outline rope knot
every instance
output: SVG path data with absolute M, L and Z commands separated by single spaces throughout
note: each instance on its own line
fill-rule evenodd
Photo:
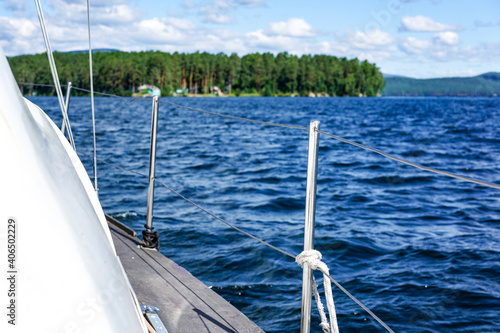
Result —
M 322 321 L 320 324 L 320 326 L 325 333 L 329 333 L 331 332 L 330 330 L 330 326 L 328 322 L 329 321 Z
M 334 304 L 329 276 L 329 270 L 326 264 L 321 261 L 322 255 L 318 250 L 309 250 L 301 252 L 296 258 L 296 261 L 303 269 L 305 264 L 313 270 L 320 270 L 323 274 L 323 280 L 327 305 L 330 319 L 330 324 L 327 320 L 323 305 L 320 299 L 315 280 L 314 275 L 312 276 L 313 282 L 312 286 L 313 292 L 321 319 L 320 325 L 324 333 L 337 333 L 339 332 Z
M 296 262 L 303 268 L 306 263 L 311 269 L 315 270 L 319 270 L 324 273 L 328 274 L 329 270 L 325 263 L 321 262 L 322 256 L 322 255 L 319 251 L 315 250 L 307 250 L 299 254 L 296 258 Z

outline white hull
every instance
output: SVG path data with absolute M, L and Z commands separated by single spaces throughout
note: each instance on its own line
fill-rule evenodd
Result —
M 2 305 L 0 332 L 144 332 L 144 327 L 115 253 L 105 217 L 91 183 L 78 157 L 56 126 L 39 107 L 22 98 L 5 57 L 0 49 L 0 254 L 2 271 L 7 274 L 7 227 L 9 218 L 14 218 L 16 226 L 16 249 L 15 326 L 9 323 L 7 304 L 13 299 L 7 295 L 10 285 L 5 276 L 0 279 L 0 301 Z

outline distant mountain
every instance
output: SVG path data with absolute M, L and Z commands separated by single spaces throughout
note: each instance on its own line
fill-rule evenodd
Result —
M 385 80 L 385 78 L 392 78 L 396 77 L 403 78 L 410 78 L 405 76 L 392 74 L 382 73 L 382 74 Z
M 384 75 L 386 83 L 382 93 L 383 96 L 500 96 L 500 73 L 491 72 L 472 77 L 455 77 L 445 78 L 423 79 L 417 79 L 393 75 Z

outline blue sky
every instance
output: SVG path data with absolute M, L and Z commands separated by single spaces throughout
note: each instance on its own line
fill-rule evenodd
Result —
M 275 53 L 286 51 L 292 54 L 325 54 L 371 61 L 385 73 L 421 78 L 449 76 L 470 76 L 492 71 L 500 72 L 500 0 L 367 0 L 337 1 L 315 0 L 304 1 L 264 0 L 176 0 L 172 1 L 114 0 L 91 0 L 91 12 L 93 48 L 112 48 L 128 51 L 152 50 L 185 52 L 236 53 L 242 55 L 254 52 L 268 52 Z M 0 45 L 7 55 L 30 54 L 44 52 L 44 47 L 33 0 L 0 0 Z M 41 0 L 53 49 L 59 51 L 80 50 L 88 47 L 86 27 L 86 0 Z

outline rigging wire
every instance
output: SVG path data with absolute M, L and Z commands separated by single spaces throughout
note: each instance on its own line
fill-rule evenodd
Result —
M 156 182 L 170 191 L 174 194 L 192 205 L 202 211 L 233 229 L 259 242 L 264 245 L 289 257 L 295 260 L 297 256 L 270 244 L 267 242 L 233 225 L 222 218 L 214 214 L 187 198 L 160 180 L 155 178 Z M 325 274 L 340 290 L 362 308 L 379 323 L 389 332 L 394 333 L 394 331 L 360 301 L 350 293 L 338 282 L 329 274 Z M 137 175 L 142 177 L 149 178 L 149 176 L 145 174 L 129 169 L 110 163 L 101 159 L 98 159 L 99 162 L 123 171 Z M 78 154 L 91 158 L 91 156 L 82 152 L 78 152 Z
M 96 144 L 96 138 L 95 117 L 94 98 L 93 79 L 92 56 L 91 40 L 90 19 L 90 0 L 87 0 L 87 11 L 88 31 L 89 53 L 90 80 L 90 85 L 92 116 L 93 141 L 93 164 L 94 184 L 94 188 L 97 194 L 98 193 L 97 172 L 97 167 Z
M 492 188 L 500 189 L 500 185 L 493 183 L 475 179 L 467 176 L 462 176 L 457 174 L 428 167 L 402 159 L 392 155 L 383 152 L 377 149 L 354 142 L 322 131 L 317 132 L 321 134 L 334 139 L 366 150 L 371 151 L 390 159 L 425 171 L 450 177 Z M 164 100 L 158 101 L 161 103 L 167 104 L 188 110 L 220 117 L 225 118 L 271 126 L 300 129 L 310 129 L 307 127 L 283 124 L 279 124 L 255 120 L 251 119 L 232 116 L 215 113 L 185 106 Z M 143 100 L 142 96 L 129 99 L 121 96 L 95 92 L 97 94 L 121 99 L 126 102 L 131 102 L 135 100 Z M 22 83 L 18 82 L 18 84 L 46 86 L 52 86 L 52 85 L 28 83 Z M 91 91 L 83 88 L 73 87 L 73 89 L 86 92 L 91 92 Z
M 385 328 L 388 332 L 395 333 L 390 327 L 377 316 L 368 308 L 360 301 L 351 294 L 339 283 L 328 274 L 325 275 L 343 292 L 357 304 L 362 308 L 380 324 Z
M 94 92 L 94 94 L 110 97 L 118 98 L 127 103 L 131 102 L 135 100 L 144 100 L 144 98 L 142 97 L 138 97 L 128 98 L 121 96 L 100 92 Z M 77 90 L 85 92 L 91 92 L 91 90 L 85 89 L 83 88 L 73 87 L 74 90 Z
M 187 198 L 167 185 L 163 182 L 157 179 L 154 180 L 179 197 L 212 217 L 224 223 L 235 230 L 261 243 L 281 253 L 294 259 L 296 258 L 296 256 L 278 248 L 258 238 L 247 232 L 246 232 L 239 228 L 233 225 L 221 218 L 205 209 Z
M 420 165 L 397 157 L 383 152 L 377 149 L 366 146 L 343 138 L 327 133 L 318 130 L 317 132 L 321 134 L 339 141 L 373 152 L 398 162 L 412 166 L 416 168 L 437 174 L 439 174 L 459 179 L 469 182 L 497 189 L 500 189 L 500 185 L 492 183 L 474 179 L 469 177 L 463 176 L 449 172 L 436 169 Z
M 189 107 L 181 105 L 171 102 L 163 100 L 164 101 L 160 100 L 160 103 L 168 104 L 177 107 L 196 112 L 207 114 L 224 118 L 226 118 L 243 121 L 248 122 L 261 124 L 270 126 L 290 128 L 297 129 L 309 130 L 309 128 L 300 126 L 280 124 L 267 122 L 251 119 L 232 116 L 220 114 Z
M 18 85 L 28 85 L 35 86 L 50 87 L 55 88 L 55 85 L 51 84 L 45 84 L 31 83 L 21 82 L 17 82 Z M 66 87 L 68 86 L 66 85 L 60 85 Z
M 145 98 L 141 97 L 137 97 L 129 98 L 117 95 L 94 91 L 93 94 L 96 95 L 101 95 L 103 96 L 116 98 L 120 99 L 125 102 L 131 102 L 135 100 L 145 100 Z M 29 83 L 23 82 L 17 82 L 18 85 L 29 85 L 33 86 L 50 87 L 54 88 L 55 86 L 56 85 L 48 84 Z M 72 86 L 72 89 L 75 90 L 90 93 L 92 93 L 92 90 Z M 61 85 L 65 87 L 68 85 Z
M 41 29 L 45 44 L 50 67 L 54 83 L 53 87 L 56 89 L 57 96 L 63 117 L 63 121 L 65 122 L 70 143 L 76 152 L 76 147 L 74 141 L 68 116 L 62 93 L 61 87 L 53 54 L 44 18 L 41 4 L 39 0 L 34 0 L 36 7 Z
M 317 132 L 326 136 L 363 149 L 371 151 L 393 160 L 430 172 L 455 178 L 469 182 L 493 188 L 500 189 L 500 185 L 489 182 L 479 180 L 445 171 L 423 166 L 394 156 L 383 152 L 377 149 L 366 146 L 319 130 Z M 250 119 L 224 115 L 188 107 L 167 101 L 160 101 L 160 103 L 169 104 L 181 108 L 201 113 L 248 122 L 264 124 L 265 125 L 283 127 L 301 129 L 310 129 L 305 127 L 290 125 L 278 124 L 266 122 Z

